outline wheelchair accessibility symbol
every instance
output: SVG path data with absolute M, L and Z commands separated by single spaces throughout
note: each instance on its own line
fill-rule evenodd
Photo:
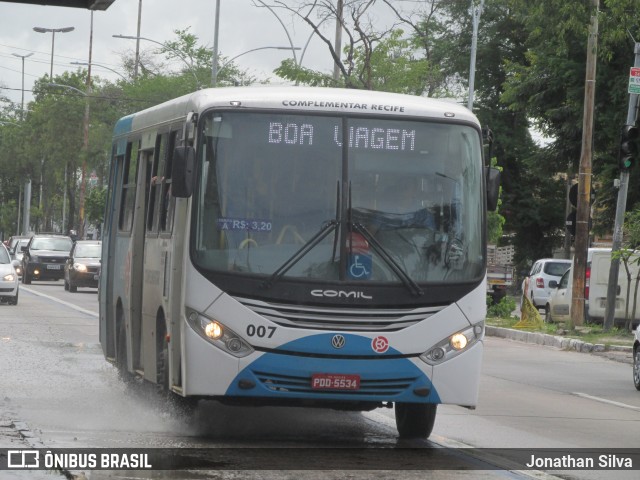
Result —
M 350 278 L 355 279 L 370 279 L 372 272 L 372 257 L 369 255 L 356 254 L 352 254 L 349 259 L 348 270 L 348 274 Z

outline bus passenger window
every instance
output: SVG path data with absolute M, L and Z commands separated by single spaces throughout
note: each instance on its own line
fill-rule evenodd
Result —
M 175 203 L 175 199 L 171 194 L 172 171 L 173 153 L 176 143 L 177 131 L 172 131 L 169 136 L 165 166 L 164 171 L 164 177 L 161 190 L 160 211 L 160 231 L 165 232 L 171 232 L 172 230 Z
M 136 180 L 138 160 L 138 142 L 127 144 L 127 153 L 125 159 L 123 184 L 121 198 L 121 207 L 119 219 L 119 230 L 127 232 L 132 230 L 135 203 L 136 189 Z

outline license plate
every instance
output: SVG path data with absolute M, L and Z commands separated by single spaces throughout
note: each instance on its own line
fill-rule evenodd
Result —
M 61 269 L 61 265 L 49 264 L 48 266 L 47 264 L 47 269 L 52 270 L 59 270 Z
M 95 281 L 99 280 L 99 275 L 97 274 L 95 274 L 93 278 L 95 279 L 93 280 L 97 280 Z
M 311 380 L 311 388 L 315 390 L 358 390 L 360 386 L 360 375 L 336 374 L 322 374 L 313 374 Z
M 615 305 L 615 309 L 620 310 L 623 308 L 623 301 L 619 299 L 616 299 Z M 605 299 L 601 299 L 600 302 L 600 308 L 604 309 L 605 307 L 606 309 L 607 301 L 606 299 Z

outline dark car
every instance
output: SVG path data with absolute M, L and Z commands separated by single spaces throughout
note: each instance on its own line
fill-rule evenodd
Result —
M 65 290 L 76 292 L 78 287 L 90 287 L 97 288 L 99 279 L 100 270 L 101 248 L 101 242 L 93 240 L 84 240 L 75 242 L 69 257 L 64 266 L 64 284 Z
M 22 248 L 24 255 L 22 261 L 22 283 L 29 284 L 34 280 L 44 280 L 49 279 L 56 280 L 64 278 L 64 267 L 65 263 L 69 257 L 73 242 L 69 236 L 54 234 L 35 234 L 26 246 Z

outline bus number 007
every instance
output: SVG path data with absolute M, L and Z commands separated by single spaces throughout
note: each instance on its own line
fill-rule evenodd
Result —
M 256 336 L 260 338 L 272 338 L 275 332 L 276 328 L 272 326 L 266 327 L 261 325 L 257 326 L 251 324 L 247 326 L 246 334 L 250 337 Z

